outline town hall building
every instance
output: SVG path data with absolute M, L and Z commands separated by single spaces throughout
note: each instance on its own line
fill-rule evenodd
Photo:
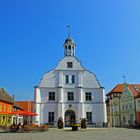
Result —
M 81 63 L 77 58 L 75 54 L 76 45 L 73 40 L 69 34 L 67 39 L 65 41 L 63 47 L 64 45 L 64 56 L 59 62 L 55 69 L 52 70 L 44 74 L 44 75 L 39 84 L 34 88 L 35 92 L 35 111 L 39 115 L 35 117 L 35 121 L 38 125 L 45 124 L 50 124 L 56 126 L 57 126 L 57 122 L 60 117 L 63 119 L 64 125 L 65 126 L 69 126 L 72 121 L 79 123 L 80 123 L 82 118 L 86 118 L 88 123 L 90 125 L 102 127 L 104 122 L 105 124 L 107 121 L 106 114 L 105 93 L 104 88 L 101 86 L 94 73 L 91 72 L 84 68 Z

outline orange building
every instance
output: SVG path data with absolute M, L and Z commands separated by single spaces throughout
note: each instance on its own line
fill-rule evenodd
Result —
M 23 109 L 25 111 L 34 113 L 35 112 L 34 109 L 34 102 L 32 101 L 17 101 L 18 105 L 20 105 Z M 23 123 L 24 123 L 27 124 L 25 123 L 29 124 L 34 122 L 34 117 L 32 116 L 24 116 L 23 119 Z
M 14 114 L 11 113 L 15 110 L 23 110 L 21 106 L 16 102 L 14 100 L 3 88 L 1 89 L 0 90 L 0 126 L 8 126 L 12 125 L 15 117 L 14 118 Z
M 30 112 L 34 112 L 34 102 L 32 101 L 17 101 L 18 105 L 20 105 L 23 109 L 25 111 Z
M 11 114 L 13 107 L 14 102 L 13 98 L 9 95 L 8 94 L 4 89 L 0 89 L 0 126 L 6 126 L 4 125 L 8 126 L 12 124 L 12 114 Z

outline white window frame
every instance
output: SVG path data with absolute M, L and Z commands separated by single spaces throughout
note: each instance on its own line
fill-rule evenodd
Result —
M 85 100 L 88 101 L 92 101 L 92 93 L 90 92 L 85 92 Z M 88 96 L 88 94 L 89 94 L 89 95 Z
M 55 113 L 53 112 L 48 112 L 48 122 L 50 123 L 54 123 L 54 121 Z
M 88 123 L 92 123 L 92 112 L 86 112 L 86 116 L 87 120 Z
M 65 83 L 68 84 L 75 84 L 75 75 L 65 75 Z
M 47 100 L 51 101 L 55 101 L 55 92 L 49 92 L 49 99 Z M 53 94 L 54 94 L 54 95 L 53 96 Z M 54 99 L 53 100 L 53 98 L 54 98 Z
M 70 101 L 74 101 L 74 92 L 67 92 L 67 100 Z

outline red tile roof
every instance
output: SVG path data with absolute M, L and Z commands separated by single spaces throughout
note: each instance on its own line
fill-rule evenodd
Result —
M 128 86 L 128 87 L 133 95 L 134 95 L 134 97 L 138 95 L 139 93 L 140 95 L 140 84 L 132 84 Z
M 0 90 L 0 101 L 6 102 L 12 104 L 14 108 L 16 108 L 22 110 L 22 107 L 12 98 L 14 97 L 11 97 L 3 88 L 1 89 Z
M 13 107 L 20 110 L 24 110 L 22 109 L 24 108 L 15 101 L 14 102 Z
M 131 91 L 134 96 L 136 96 L 140 94 L 140 84 L 128 84 L 128 87 L 130 91 Z M 117 84 L 107 95 L 107 96 L 112 94 L 115 93 L 122 93 L 125 87 L 125 84 Z
M 0 88 L 0 100 L 6 102 L 13 104 L 14 103 L 14 99 L 2 88 L 1 90 Z
M 122 93 L 124 89 L 124 84 L 118 84 L 106 95 L 109 95 L 115 93 Z

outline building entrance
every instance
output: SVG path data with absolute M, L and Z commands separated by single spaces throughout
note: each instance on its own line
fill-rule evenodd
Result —
M 65 113 L 65 126 L 71 126 L 72 123 L 75 123 L 76 119 L 75 121 L 76 116 L 75 118 L 75 112 L 72 110 L 67 110 Z

